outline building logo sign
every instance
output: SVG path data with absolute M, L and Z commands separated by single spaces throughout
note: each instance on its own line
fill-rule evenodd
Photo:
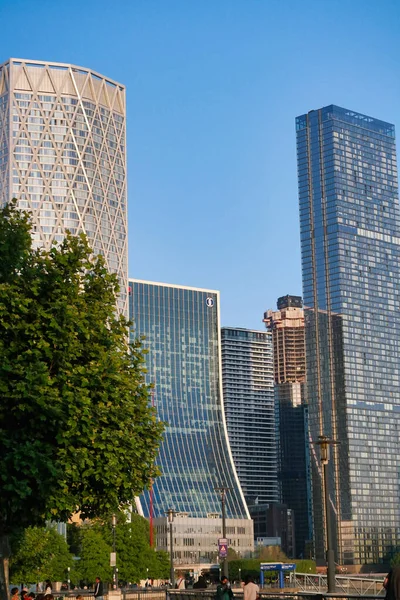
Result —
M 211 297 L 207 297 L 206 302 L 207 306 L 211 308 L 212 306 L 213 308 L 214 303 L 214 299 Z

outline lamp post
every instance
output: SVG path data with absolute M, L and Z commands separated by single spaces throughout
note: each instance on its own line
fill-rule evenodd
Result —
M 239 567 L 238 571 L 239 569 L 239 583 L 241 584 L 242 579 L 241 578 L 241 568 Z
M 70 589 L 70 567 L 67 567 L 67 585 L 69 591 Z
M 232 489 L 224 486 L 215 488 L 215 491 L 219 493 L 221 502 L 222 518 L 222 537 L 226 539 L 226 492 Z M 223 575 L 228 578 L 229 573 L 228 568 L 228 564 L 227 557 L 225 557 L 222 562 L 223 564 Z M 227 549 L 228 551 L 228 546 Z
M 326 537 L 327 547 L 326 551 L 327 571 L 327 581 L 328 593 L 333 593 L 336 591 L 335 568 L 335 557 L 333 547 L 333 537 L 331 513 L 329 503 L 328 474 L 329 450 L 330 445 L 335 445 L 340 442 L 330 439 L 326 435 L 321 435 L 315 443 L 320 449 L 320 458 L 323 470 L 324 499 L 326 519 Z
M 118 571 L 116 565 L 116 527 L 117 521 L 116 516 L 114 513 L 112 516 L 113 543 L 113 547 L 114 559 L 115 560 L 113 568 L 113 589 L 116 590 L 118 586 Z
M 168 522 L 170 527 L 170 580 L 172 588 L 174 588 L 175 580 L 174 568 L 173 551 L 173 524 L 175 512 L 172 508 L 169 508 L 166 514 L 168 518 Z

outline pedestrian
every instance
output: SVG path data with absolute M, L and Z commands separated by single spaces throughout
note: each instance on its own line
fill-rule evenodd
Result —
M 183 575 L 181 574 L 179 574 L 178 578 L 175 584 L 175 589 L 182 590 L 186 589 L 185 588 L 185 579 Z
M 389 572 L 384 581 L 383 585 L 386 590 L 386 597 L 385 595 L 386 600 L 400 600 L 400 566 L 394 566 Z
M 193 589 L 206 589 L 207 587 L 207 582 L 205 577 L 201 574 L 198 579 L 193 585 Z
M 96 581 L 94 591 L 94 597 L 98 600 L 103 600 L 104 591 L 103 590 L 103 584 L 100 577 L 96 577 Z
M 254 578 L 250 575 L 246 575 L 245 579 L 245 583 L 243 589 L 243 600 L 258 600 L 260 591 L 258 585 L 254 583 Z
M 19 600 L 19 591 L 18 587 L 13 587 L 11 590 L 11 600 Z
M 216 596 L 216 600 L 230 600 L 233 598 L 233 594 L 230 583 L 228 579 L 225 575 L 222 575 L 219 585 L 217 587 Z
M 50 580 L 46 580 L 45 584 L 45 588 L 44 593 L 45 595 L 52 594 L 52 585 Z

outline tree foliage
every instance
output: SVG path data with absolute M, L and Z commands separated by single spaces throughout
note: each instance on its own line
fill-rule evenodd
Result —
M 131 515 L 131 520 L 127 521 L 125 515 L 121 513 L 118 517 L 118 523 L 116 527 L 116 545 L 118 576 L 120 582 L 138 582 L 148 577 L 156 579 L 169 577 L 169 556 L 166 552 L 156 551 L 150 547 L 149 538 L 149 524 L 147 520 L 136 514 Z M 110 556 L 113 546 L 113 539 L 110 518 L 108 521 L 98 520 L 75 528 L 79 535 L 79 544 L 78 555 L 80 559 L 76 564 L 74 576 L 75 580 L 81 580 L 89 584 L 94 583 L 95 577 L 100 576 L 105 581 L 111 582 L 112 576 L 112 570 L 109 566 Z
M 291 562 L 283 551 L 280 546 L 260 546 L 256 548 L 255 555 L 263 562 Z
M 227 561 L 229 562 L 235 560 L 237 560 L 239 557 L 238 553 L 232 548 L 230 547 L 228 547 L 227 556 Z
M 119 289 L 116 276 L 108 273 L 102 257 L 93 258 L 85 236 L 67 236 L 63 243 L 46 251 L 32 249 L 29 219 L 12 204 L 0 210 L 0 415 L 0 554 L 3 558 L 0 582 L 2 597 L 7 598 L 7 580 L 8 535 L 18 528 L 44 524 L 46 519 L 65 521 L 76 511 L 89 518 L 112 512 L 130 504 L 134 495 L 139 494 L 157 472 L 154 463 L 163 428 L 151 407 L 143 373 L 144 356 L 140 341 L 128 345 L 128 321 L 116 313 L 116 300 Z
M 80 548 L 79 555 L 80 559 L 76 564 L 72 577 L 75 583 L 82 581 L 88 584 L 94 583 L 96 577 L 100 577 L 106 582 L 112 581 L 112 569 L 110 566 L 110 558 L 111 546 L 104 538 L 101 531 L 94 527 L 83 525 L 80 529 Z
M 26 529 L 16 542 L 13 554 L 10 563 L 10 576 L 11 582 L 17 585 L 21 582 L 34 583 L 47 580 L 60 581 L 66 579 L 66 572 L 68 567 L 73 568 L 73 558 L 71 553 L 69 552 L 67 543 L 64 537 L 57 532 L 53 527 L 45 528 L 31 527 Z
M 293 561 L 296 565 L 296 571 L 300 573 L 309 573 L 314 574 L 317 572 L 316 569 L 316 563 L 314 560 L 308 559 L 299 559 Z
M 390 561 L 390 566 L 392 567 L 399 566 L 400 564 L 400 552 L 399 552 L 395 554 L 394 554 L 393 558 Z
M 231 560 L 229 563 L 229 573 L 231 580 L 239 580 L 240 576 L 243 580 L 248 574 L 257 579 L 260 577 L 260 562 L 269 562 L 273 563 L 277 562 L 296 563 L 296 572 L 303 573 L 316 573 L 316 563 L 312 560 L 296 560 L 288 559 L 278 546 L 262 547 L 258 558 L 249 559 Z M 267 572 L 265 574 L 265 581 L 267 582 L 276 578 L 277 572 Z
M 149 572 L 149 577 L 156 579 L 169 579 L 170 573 L 170 557 L 169 553 L 162 550 L 155 551 L 155 564 Z
M 232 581 L 238 581 L 240 578 L 243 579 L 248 575 L 251 575 L 253 578 L 258 579 L 260 572 L 260 559 L 241 559 L 239 560 L 233 560 L 229 562 L 229 576 Z

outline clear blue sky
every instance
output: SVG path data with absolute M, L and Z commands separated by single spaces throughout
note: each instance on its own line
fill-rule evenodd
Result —
M 400 0 L 295 1 L 291 0 L 35 0 L 0 0 L 0 60 L 16 57 L 72 63 L 91 68 L 126 85 L 127 91 L 129 234 L 129 270 L 132 277 L 221 290 L 223 325 L 260 328 L 264 309 L 275 307 L 277 297 L 288 293 L 301 294 L 301 285 L 294 119 L 299 114 L 333 103 L 395 123 L 400 137 Z

